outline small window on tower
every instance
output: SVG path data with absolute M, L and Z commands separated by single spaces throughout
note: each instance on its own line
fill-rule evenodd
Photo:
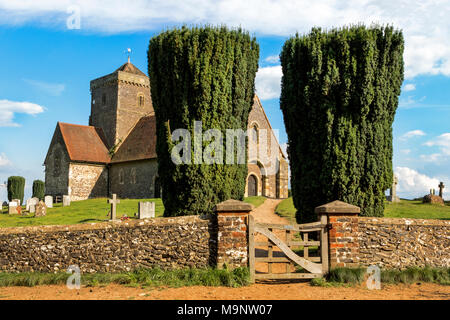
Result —
M 104 92 L 102 95 L 102 105 L 106 105 L 106 95 Z
M 143 94 L 139 94 L 138 97 L 138 105 L 139 107 L 143 107 L 144 105 L 144 96 Z

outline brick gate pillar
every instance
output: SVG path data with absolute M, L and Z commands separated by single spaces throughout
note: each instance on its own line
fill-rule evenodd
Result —
M 319 215 L 320 222 L 328 224 L 330 228 L 328 231 L 329 263 L 329 267 L 330 269 L 338 267 L 357 267 L 359 263 L 358 221 L 358 215 L 360 212 L 360 208 L 356 206 L 337 200 L 315 208 L 315 213 Z
M 217 239 L 217 268 L 223 268 L 224 264 L 229 268 L 232 269 L 239 267 L 247 267 L 248 263 L 248 237 L 247 232 L 248 228 L 249 214 L 253 209 L 253 205 L 241 201 L 229 199 L 216 205 L 214 209 L 216 213 L 217 217 L 218 232 Z

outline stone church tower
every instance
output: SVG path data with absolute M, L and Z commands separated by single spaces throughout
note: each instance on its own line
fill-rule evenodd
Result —
M 91 114 L 89 118 L 89 126 L 102 128 L 107 140 L 109 147 L 117 146 L 120 142 L 124 140 L 132 128 L 137 122 L 141 118 L 153 113 L 153 108 L 150 95 L 150 87 L 149 78 L 142 72 L 132 64 L 128 62 L 123 65 L 114 72 L 108 75 L 95 79 L 90 82 L 91 97 Z
M 160 197 L 161 192 L 158 174 L 158 166 L 156 150 L 156 120 L 150 94 L 150 82 L 148 77 L 129 61 L 110 74 L 90 81 L 91 101 L 91 112 L 88 126 L 58 122 L 45 161 L 45 176 L 46 194 L 54 196 L 69 195 L 72 201 L 109 196 L 115 193 L 120 198 L 131 198 L 142 199 Z M 259 99 L 255 96 L 247 127 L 256 133 L 262 129 L 267 129 L 270 133 L 268 139 L 275 141 L 276 155 L 276 162 L 281 169 L 276 174 L 272 173 L 257 159 L 248 165 L 245 195 L 250 196 L 260 195 L 275 198 L 286 198 L 288 194 L 288 167 L 286 158 L 278 143 Z

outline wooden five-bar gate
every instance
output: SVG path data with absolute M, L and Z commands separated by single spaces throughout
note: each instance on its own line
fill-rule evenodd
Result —
M 256 223 L 252 215 L 249 215 L 249 263 L 251 278 L 253 283 L 256 279 L 304 279 L 321 277 L 328 272 L 328 230 L 327 221 L 325 216 L 318 222 L 303 224 L 293 224 L 289 225 L 275 224 Z M 284 272 L 280 272 L 280 267 L 275 273 L 272 267 L 275 264 L 285 264 Z M 262 235 L 268 241 L 255 241 L 262 237 L 257 235 Z M 261 271 L 262 267 L 267 265 L 267 272 Z M 315 236 L 310 236 L 310 234 L 315 234 Z

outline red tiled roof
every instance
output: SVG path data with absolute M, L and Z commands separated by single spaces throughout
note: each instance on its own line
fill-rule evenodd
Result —
M 154 115 L 150 115 L 144 117 L 139 120 L 130 132 L 127 137 L 119 147 L 113 157 L 112 161 L 113 163 L 120 162 L 141 160 L 148 159 L 152 159 L 157 157 L 156 150 L 156 119 Z
M 127 62 L 117 69 L 115 72 L 121 71 L 135 74 L 145 76 L 147 76 L 135 66 L 131 63 L 129 62 Z
M 109 151 L 106 145 L 106 140 L 102 129 L 91 126 L 87 126 L 58 122 L 59 127 L 68 152 L 70 160 L 75 161 L 102 163 L 109 163 L 110 161 Z

